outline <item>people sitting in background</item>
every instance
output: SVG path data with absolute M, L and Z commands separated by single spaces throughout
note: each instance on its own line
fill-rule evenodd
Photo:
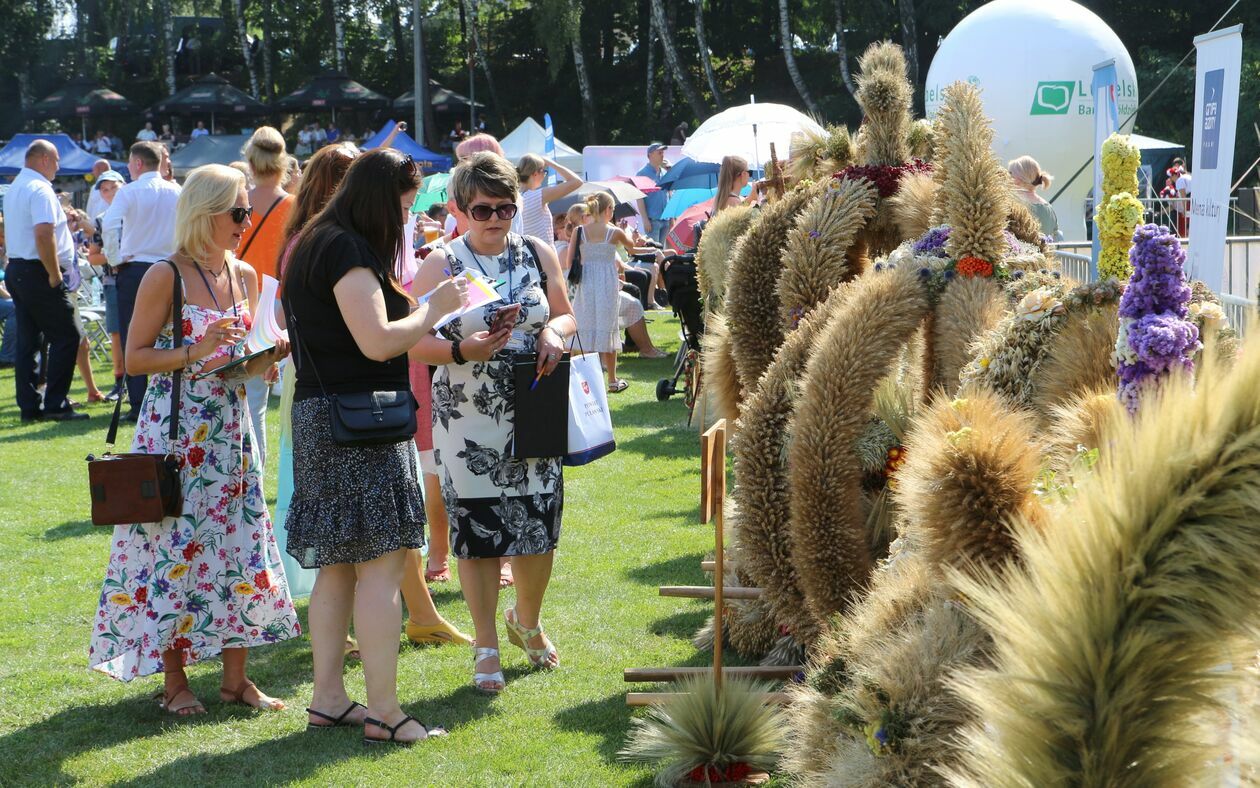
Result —
M 468 132 L 462 127 L 462 121 L 456 120 L 454 126 L 448 135 L 447 139 L 448 147 L 454 148 L 461 142 L 468 138 Z
M 517 172 L 521 190 L 521 203 L 523 234 L 538 238 L 548 244 L 554 244 L 554 224 L 548 206 L 551 202 L 569 195 L 583 185 L 583 179 L 575 173 L 553 161 L 534 154 L 525 154 L 517 164 Z M 544 187 L 548 167 L 552 169 L 563 179 L 561 183 Z
M 203 121 L 198 120 L 190 135 L 190 139 L 196 139 L 203 136 L 207 136 L 211 133 L 206 128 Z
M 157 141 L 157 134 L 153 128 L 152 122 L 146 122 L 143 129 L 138 132 L 136 136 L 136 141 Z
M 1036 193 L 1038 189 L 1049 189 L 1053 177 L 1044 171 L 1036 160 L 1030 156 L 1025 155 L 1008 162 L 1008 171 L 1014 183 L 1014 193 L 1029 209 L 1039 222 L 1042 235 L 1057 240 L 1063 240 L 1063 234 L 1060 230 L 1056 213 L 1050 203 Z
M 316 151 L 328 144 L 328 136 L 326 131 L 317 120 L 313 125 L 311 133 L 311 140 L 312 150 Z
M 161 124 L 161 131 L 156 139 L 165 145 L 169 149 L 173 148 L 175 144 L 175 137 L 169 124 Z
M 112 156 L 114 148 L 111 141 L 105 131 L 97 130 L 91 150 L 101 156 Z

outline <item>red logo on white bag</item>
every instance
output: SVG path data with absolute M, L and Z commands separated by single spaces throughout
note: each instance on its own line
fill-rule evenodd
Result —
M 588 382 L 584 380 L 581 383 L 582 389 L 584 393 L 589 396 L 590 394 L 590 388 Z

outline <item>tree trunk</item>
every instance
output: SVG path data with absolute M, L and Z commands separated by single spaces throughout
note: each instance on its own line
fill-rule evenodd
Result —
M 410 50 L 404 39 L 401 21 L 401 14 L 398 0 L 390 0 L 389 7 L 396 54 L 395 58 L 398 74 L 398 88 L 406 84 L 408 80 L 408 70 L 406 66 L 407 54 Z
M 422 55 L 420 59 L 420 84 L 416 86 L 415 100 L 422 102 L 424 139 L 418 141 L 435 151 L 440 141 L 436 122 L 436 118 L 430 98 L 429 85 L 429 73 L 427 65 L 427 57 L 423 56 L 424 49 L 422 45 Z M 419 33 L 423 40 L 424 35 L 423 18 L 420 14 L 413 14 L 413 25 L 419 25 Z
M 263 42 L 262 49 L 265 90 L 264 100 L 269 103 L 274 99 L 273 60 L 272 31 L 272 0 L 263 0 Z
M 919 76 L 919 66 L 917 48 L 917 30 L 914 16 L 915 10 L 913 0 L 897 0 L 900 17 L 908 76 L 912 87 L 917 91 Z
M 243 0 L 233 0 L 233 5 L 241 50 L 249 78 L 251 90 L 251 95 L 255 98 L 259 98 L 259 84 L 246 29 Z
M 788 4 L 788 0 L 778 0 L 781 44 L 786 67 L 793 82 L 809 113 L 816 117 L 821 117 L 821 112 L 809 92 L 806 84 L 797 66 L 793 49 L 793 39 L 790 27 Z
M 131 11 L 130 4 L 121 4 L 120 10 L 122 15 L 120 22 L 117 47 L 115 51 L 111 68 L 111 84 L 119 85 L 123 72 L 123 64 L 126 54 L 131 26 Z
M 491 102 L 499 122 L 500 127 L 506 128 L 506 123 L 497 94 L 490 67 L 489 59 L 482 46 L 478 27 L 477 0 L 460 0 L 466 8 L 468 20 L 468 27 L 474 47 L 475 57 L 479 61 L 486 80 Z
M 161 22 L 163 53 L 165 69 L 165 80 L 168 97 L 176 92 L 176 78 L 175 57 L 173 41 L 174 35 L 173 27 L 174 27 L 173 11 L 170 0 L 163 0 L 160 7 L 162 18 Z
M 347 73 L 345 38 L 345 31 L 342 16 L 341 0 L 330 0 L 330 7 L 333 26 L 336 71 L 343 73 Z
M 674 81 L 682 91 L 696 118 L 701 121 L 707 113 L 707 109 L 698 92 L 683 68 L 678 53 L 671 28 L 666 17 L 662 0 L 651 0 L 652 11 L 660 37 L 666 61 Z
M 594 145 L 597 141 L 597 134 L 596 111 L 590 79 L 582 48 L 581 33 L 581 22 L 580 17 L 573 25 L 571 45 L 583 108 L 583 117 L 587 140 L 588 144 Z
M 87 32 L 88 28 L 87 13 L 85 6 L 85 0 L 78 0 L 75 4 L 75 14 L 76 62 L 76 69 L 79 75 L 87 74 Z
M 723 102 L 714 71 L 706 37 L 706 31 L 704 17 L 704 0 L 694 0 L 695 16 L 695 28 L 700 57 L 709 87 L 713 96 L 715 108 L 721 111 Z
M 850 74 L 844 28 L 843 15 L 843 8 L 844 0 L 833 0 L 835 21 L 835 32 L 840 70 L 842 82 L 852 97 L 856 98 L 856 88 Z
M 649 13 L 648 20 L 648 34 L 643 40 L 642 46 L 645 48 L 646 62 L 645 105 L 647 116 L 651 118 L 655 102 L 655 61 L 656 39 L 655 16 Z M 653 136 L 649 132 L 648 136 Z

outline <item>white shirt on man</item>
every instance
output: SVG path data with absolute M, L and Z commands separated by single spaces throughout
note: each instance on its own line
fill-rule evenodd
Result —
M 108 137 L 102 137 L 97 139 L 94 144 L 96 153 L 106 155 L 112 155 L 112 143 Z
M 85 211 L 90 219 L 94 220 L 102 215 L 109 206 L 100 192 L 99 185 L 99 179 L 92 187 L 89 194 Z
M 35 238 L 35 225 L 51 223 L 57 251 L 58 263 L 68 286 L 74 289 L 78 285 L 74 245 L 66 215 L 49 180 L 35 170 L 24 167 L 9 187 L 3 200 L 6 249 L 9 259 L 41 260 Z
M 150 171 L 120 188 L 101 222 L 105 254 L 111 265 L 117 266 L 127 262 L 154 262 L 171 257 L 175 250 L 174 231 L 176 206 L 180 191 L 179 186 L 160 177 L 156 171 Z

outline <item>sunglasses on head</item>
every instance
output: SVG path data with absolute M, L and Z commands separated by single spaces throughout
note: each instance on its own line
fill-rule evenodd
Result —
M 227 212 L 230 216 L 233 222 L 241 225 L 247 218 L 252 216 L 253 212 L 252 206 L 234 207 Z
M 471 218 L 477 221 L 486 221 L 490 219 L 492 214 L 497 216 L 501 220 L 510 220 L 515 217 L 518 211 L 518 206 L 514 203 L 506 203 L 496 208 L 488 205 L 482 204 L 471 206 L 468 212 Z
M 407 172 L 410 176 L 414 177 L 417 173 L 419 169 L 419 165 L 409 153 L 401 160 L 400 165 L 401 169 Z

